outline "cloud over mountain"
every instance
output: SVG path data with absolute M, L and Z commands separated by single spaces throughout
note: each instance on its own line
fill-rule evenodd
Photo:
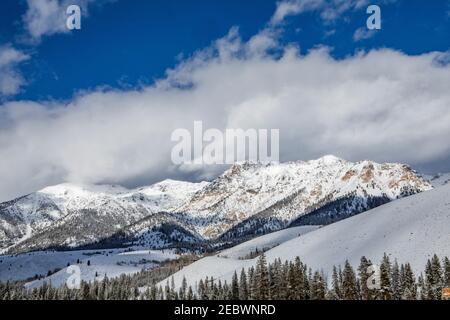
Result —
M 65 181 L 133 183 L 156 180 L 165 176 L 209 174 L 210 167 L 195 168 L 195 172 L 173 166 L 170 161 L 170 133 L 177 128 L 191 129 L 194 120 L 204 120 L 204 127 L 225 128 L 280 128 L 280 160 L 313 158 L 331 152 L 350 159 L 368 158 L 381 161 L 399 161 L 421 165 L 449 157 L 448 137 L 450 133 L 450 93 L 447 86 L 450 81 L 450 66 L 437 62 L 443 54 L 435 53 L 411 56 L 389 49 L 358 53 L 341 60 L 334 59 L 324 47 L 302 55 L 294 46 L 279 47 L 276 55 L 254 50 L 233 30 L 230 34 L 168 72 L 166 77 L 152 86 L 130 91 L 110 90 L 98 90 L 81 94 L 67 103 L 52 101 L 39 103 L 26 101 L 9 102 L 0 107 L 0 199 L 5 200 L 50 184 Z
M 447 54 L 435 52 L 412 56 L 390 49 L 369 50 L 337 59 L 330 54 L 330 48 L 318 47 L 304 54 L 293 44 L 282 45 L 279 39 L 282 29 L 271 23 L 248 40 L 242 39 L 237 28 L 232 28 L 229 34 L 181 62 L 153 84 L 132 90 L 98 89 L 79 93 L 69 101 L 10 101 L 0 107 L 0 202 L 63 181 L 94 183 L 119 183 L 130 187 L 167 178 L 191 179 L 212 177 L 224 169 L 211 166 L 173 166 L 170 159 L 172 131 L 178 128 L 192 129 L 194 120 L 202 120 L 205 128 L 231 128 L 280 129 L 280 161 L 316 158 L 324 154 L 332 153 L 351 160 L 367 159 L 404 162 L 430 170 L 448 169 L 450 125 L 450 67 Z M 280 2 L 272 20 L 281 21 L 287 16 L 315 7 L 325 10 L 329 7 L 317 0 Z M 331 7 L 341 12 L 362 6 L 362 1 L 352 1 L 350 6 L 342 7 L 338 1 Z M 28 57 L 15 51 L 15 61 L 22 61 Z M 4 69 L 0 61 L 0 72 L 14 75 L 13 69 Z M 47 33 L 43 28 L 36 37 Z

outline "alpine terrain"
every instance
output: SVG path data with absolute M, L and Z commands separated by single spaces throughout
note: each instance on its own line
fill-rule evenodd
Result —
M 133 245 L 153 249 L 177 247 L 182 248 L 215 248 L 225 244 L 229 245 L 244 241 L 258 235 L 292 226 L 311 225 L 325 225 L 362 212 L 396 199 L 432 189 L 431 184 L 406 165 L 393 163 L 380 164 L 370 161 L 351 162 L 332 156 L 326 156 L 316 160 L 265 164 L 247 162 L 235 164 L 213 181 L 196 183 L 168 180 L 146 187 L 130 190 L 119 186 L 63 184 L 46 188 L 34 193 L 0 204 L 0 251 L 11 253 L 50 249 L 117 247 Z

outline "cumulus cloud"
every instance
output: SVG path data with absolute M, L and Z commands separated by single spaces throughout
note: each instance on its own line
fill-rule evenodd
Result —
M 172 131 L 177 128 L 192 129 L 194 120 L 203 120 L 205 128 L 233 128 L 280 129 L 280 155 L 282 161 L 313 158 L 330 153 L 352 160 L 369 159 L 380 161 L 398 161 L 419 165 L 450 157 L 448 138 L 450 134 L 450 65 L 441 62 L 442 52 L 411 56 L 389 49 L 362 52 L 339 60 L 333 58 L 325 47 L 301 55 L 295 47 L 280 47 L 281 54 L 271 55 L 260 48 L 272 47 L 262 40 L 256 45 L 242 40 L 237 29 L 233 29 L 230 34 L 167 72 L 167 76 L 151 86 L 136 90 L 99 90 L 79 95 L 67 103 L 52 101 L 40 103 L 25 101 L 8 102 L 0 107 L 0 199 L 4 200 L 62 181 L 97 183 L 143 184 L 165 178 L 207 177 L 218 173 L 217 168 L 208 166 L 190 167 L 172 165 L 169 155 L 174 144 L 170 139 Z
M 25 82 L 22 76 L 18 70 L 17 71 L 17 66 L 22 62 L 29 59 L 28 55 L 14 48 L 10 45 L 4 45 L 0 47 L 0 98 L 10 96 L 16 94 L 24 84 Z

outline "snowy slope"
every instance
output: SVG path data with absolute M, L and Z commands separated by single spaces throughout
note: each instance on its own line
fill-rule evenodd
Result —
M 343 265 L 347 258 L 353 265 L 358 265 L 360 257 L 364 255 L 371 259 L 374 263 L 378 263 L 385 252 L 402 262 L 410 262 L 416 272 L 422 271 L 428 258 L 435 253 L 440 256 L 450 256 L 450 183 L 441 187 L 386 204 L 361 214 L 323 227 L 288 241 L 266 252 L 267 260 L 272 261 L 278 258 L 282 260 L 291 260 L 298 256 L 313 269 L 323 269 L 329 276 L 333 265 Z M 173 276 L 177 287 L 181 282 L 184 275 L 192 285 L 206 276 L 212 276 L 216 279 L 230 280 L 234 271 L 254 265 L 257 259 L 247 260 L 241 260 L 216 256 L 212 256 L 200 260 L 184 268 Z
M 144 269 L 148 269 L 156 267 L 162 261 L 175 259 L 179 257 L 170 250 L 161 251 L 147 250 L 123 252 L 123 250 L 108 250 L 106 251 L 76 251 L 69 257 L 72 258 L 71 265 L 79 266 L 80 270 L 81 280 L 89 282 L 102 280 L 106 276 L 110 278 L 118 277 L 123 274 L 133 274 L 139 272 Z M 71 274 L 66 266 L 68 252 L 53 253 L 53 263 L 62 262 L 66 263 L 62 269 L 48 277 L 38 280 L 32 281 L 26 284 L 26 288 L 33 288 L 41 286 L 44 282 L 51 283 L 52 286 L 59 287 L 65 284 Z M 81 260 L 79 264 L 76 263 L 77 259 L 73 260 L 74 256 Z
M 240 244 L 231 248 L 221 251 L 217 256 L 224 257 L 234 259 L 242 259 L 250 254 L 255 252 L 256 250 L 260 251 L 270 249 L 279 245 L 287 241 L 295 238 L 307 233 L 316 230 L 321 226 L 301 226 L 287 229 L 270 233 L 253 239 Z

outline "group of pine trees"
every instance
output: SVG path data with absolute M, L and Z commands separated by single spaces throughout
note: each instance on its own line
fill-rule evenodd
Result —
M 164 287 L 155 285 L 166 276 L 168 271 L 162 273 L 152 270 L 150 278 L 146 272 L 135 275 L 124 275 L 116 279 L 106 279 L 92 283 L 82 282 L 80 289 L 54 288 L 46 284 L 33 290 L 26 290 L 21 283 L 0 284 L 0 299 L 67 300 L 65 299 L 120 300 L 146 299 L 153 300 L 315 300 L 438 300 L 442 298 L 442 289 L 450 287 L 450 260 L 446 257 L 441 261 L 435 254 L 427 263 L 423 273 L 415 275 L 409 263 L 399 265 L 397 261 L 393 261 L 385 254 L 379 267 L 375 267 L 366 257 L 362 257 L 356 271 L 347 260 L 343 267 L 334 267 L 329 282 L 323 272 L 312 270 L 297 257 L 294 261 L 282 262 L 279 258 L 272 263 L 267 263 L 264 253 L 259 256 L 256 266 L 246 270 L 242 269 L 239 274 L 235 272 L 230 283 L 208 277 L 199 281 L 194 287 L 188 285 L 187 279 L 183 279 L 181 286 L 177 291 L 173 277 Z M 144 278 L 148 288 L 143 291 L 139 290 L 143 282 Z
M 259 257 L 256 267 L 250 267 L 246 272 L 243 268 L 239 275 L 235 272 L 230 283 L 217 281 L 213 278 L 207 277 L 195 286 L 195 290 L 187 286 L 187 282 L 184 278 L 180 289 L 176 291 L 173 279 L 165 284 L 165 288 L 152 286 L 147 291 L 144 297 L 148 299 L 162 299 L 239 300 L 384 300 L 439 300 L 442 296 L 442 289 L 450 286 L 450 262 L 448 258 L 443 258 L 442 263 L 436 255 L 428 261 L 424 273 L 416 276 L 409 263 L 399 265 L 397 261 L 391 262 L 388 256 L 384 255 L 380 266 L 376 268 L 366 257 L 362 257 L 356 272 L 347 260 L 343 268 L 334 266 L 331 281 L 331 286 L 328 286 L 328 280 L 322 271 L 313 271 L 297 257 L 294 261 L 287 261 L 283 263 L 279 259 L 267 265 L 264 253 Z

